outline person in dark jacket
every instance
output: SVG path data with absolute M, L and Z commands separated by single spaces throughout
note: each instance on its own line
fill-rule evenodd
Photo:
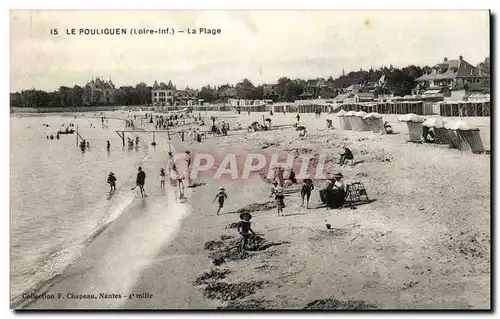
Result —
M 143 197 L 147 196 L 144 190 L 144 187 L 146 175 L 140 166 L 138 169 L 138 172 L 136 180 L 136 186 L 139 186 L 139 188 L 141 192 L 141 197 Z
M 354 157 L 352 152 L 349 148 L 345 147 L 344 148 L 344 153 L 341 153 L 340 156 L 339 164 L 342 165 L 344 165 L 346 160 L 354 160 Z
M 314 191 L 314 186 L 311 179 L 308 178 L 303 181 L 305 183 L 302 185 L 301 192 L 302 202 L 301 207 L 303 207 L 304 203 L 304 199 L 306 199 L 306 208 L 309 209 L 309 202 L 312 191 L 313 189 Z
M 239 233 L 243 238 L 241 248 L 242 250 L 246 249 L 248 242 L 252 235 L 255 235 L 255 233 L 251 227 L 251 223 L 250 221 L 252 217 L 251 213 L 246 212 L 240 214 L 240 219 L 241 219 L 238 225 L 237 229 Z
M 107 181 L 107 183 L 110 184 L 110 192 L 112 192 L 116 190 L 116 177 L 115 177 L 113 172 L 110 172 Z

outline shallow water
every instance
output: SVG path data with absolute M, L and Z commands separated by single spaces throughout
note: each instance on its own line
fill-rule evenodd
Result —
M 134 149 L 122 148 L 121 140 L 113 129 L 124 129 L 124 123 L 120 120 L 109 120 L 107 128 L 102 128 L 100 119 L 80 116 L 76 119 L 68 116 L 49 115 L 35 116 L 11 117 L 11 303 L 19 298 L 21 294 L 37 288 L 44 282 L 61 273 L 70 264 L 79 257 L 82 250 L 107 224 L 112 221 L 133 201 L 137 194 L 129 189 L 135 184 L 135 177 L 138 166 L 159 149 L 167 145 L 166 137 L 157 137 L 157 149 L 150 147 L 153 138 L 144 133 L 139 133 L 140 140 L 139 147 Z M 90 148 L 83 153 L 76 145 L 76 135 L 61 135 L 60 139 L 48 140 L 45 136 L 55 133 L 63 123 L 67 125 L 70 121 L 78 126 L 80 134 L 90 142 Z M 109 186 L 106 182 L 109 171 L 114 171 L 117 181 L 117 191 L 109 197 Z M 156 183 L 156 172 L 147 172 L 146 191 L 154 194 L 152 180 Z M 110 140 L 111 146 L 110 153 L 106 149 L 106 140 Z M 135 134 L 129 133 L 131 137 L 135 138 Z

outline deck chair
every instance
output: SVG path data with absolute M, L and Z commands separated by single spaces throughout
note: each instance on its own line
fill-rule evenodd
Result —
M 367 194 L 366 188 L 364 187 L 363 183 L 359 182 L 354 182 L 352 183 L 347 185 L 346 188 L 346 196 L 345 200 L 347 204 L 352 204 L 361 202 L 365 202 L 369 201 L 369 198 Z

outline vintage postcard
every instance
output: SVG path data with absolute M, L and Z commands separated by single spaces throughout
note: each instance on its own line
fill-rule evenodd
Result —
M 12 309 L 349 310 L 422 310 L 429 309 L 480 310 L 491 309 L 491 192 L 490 11 L 430 11 L 10 11 L 11 44 L 10 121 L 11 126 L 10 305 Z

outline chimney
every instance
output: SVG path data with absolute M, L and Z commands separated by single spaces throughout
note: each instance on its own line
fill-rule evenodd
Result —
M 463 56 L 461 54 L 459 57 L 460 62 L 461 61 L 463 60 Z
M 444 57 L 444 62 L 447 62 L 448 61 L 447 57 Z

